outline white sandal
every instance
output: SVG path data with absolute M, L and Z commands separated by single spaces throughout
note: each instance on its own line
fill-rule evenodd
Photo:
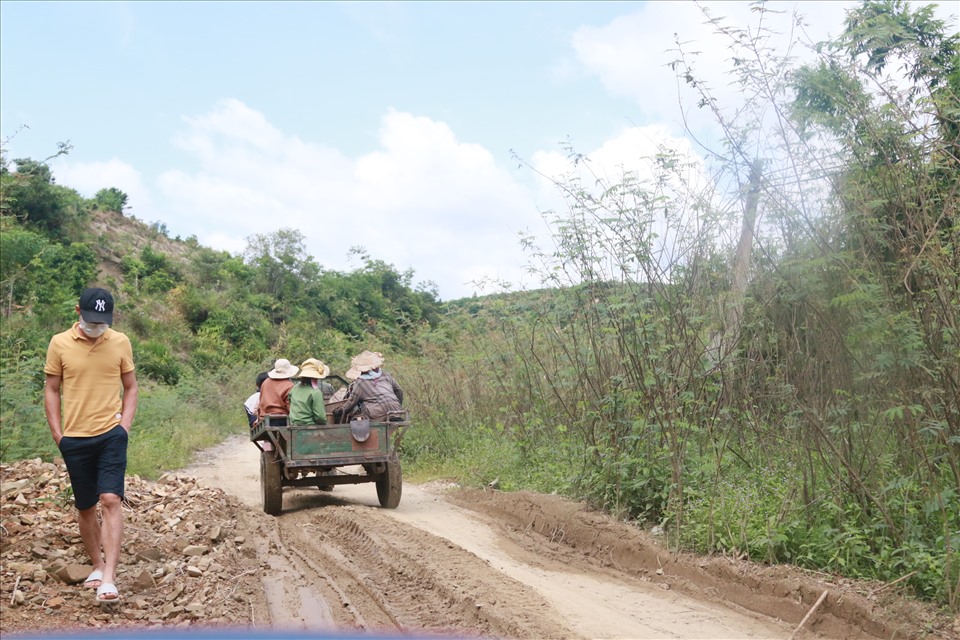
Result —
M 103 583 L 97 588 L 96 599 L 100 604 L 112 604 L 120 601 L 120 595 L 116 586 L 112 583 Z M 106 596 L 113 596 L 111 597 L 104 597 Z
M 95 570 L 84 580 L 83 586 L 87 588 L 98 588 L 102 585 L 103 574 L 102 570 Z M 92 582 L 96 582 L 98 584 L 88 584 Z

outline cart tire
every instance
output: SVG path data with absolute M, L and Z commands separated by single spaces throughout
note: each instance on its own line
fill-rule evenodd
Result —
M 260 464 L 263 511 L 270 515 L 279 515 L 282 511 L 282 482 L 280 465 L 275 451 L 262 451 Z
M 377 493 L 380 505 L 384 508 L 396 508 L 400 502 L 402 491 L 402 474 L 400 462 L 397 457 L 394 457 L 386 463 L 387 469 L 377 477 L 376 482 Z

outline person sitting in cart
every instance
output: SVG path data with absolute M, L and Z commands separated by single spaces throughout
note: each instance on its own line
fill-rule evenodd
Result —
M 337 423 L 345 416 L 350 416 L 353 409 L 359 404 L 361 416 L 372 421 L 387 421 L 390 412 L 401 411 L 403 399 L 403 390 L 391 375 L 381 369 L 384 359 L 381 353 L 365 351 L 351 359 L 351 370 L 346 373 L 348 378 L 353 372 L 359 375 L 352 384 L 342 407 L 336 410 Z
M 356 369 L 350 368 L 345 374 L 345 378 L 350 382 L 345 386 L 343 386 L 336 390 L 333 395 L 329 398 L 328 403 L 334 403 L 344 400 L 352 387 L 354 382 L 360 375 Z
M 288 415 L 290 410 L 289 392 L 294 385 L 291 379 L 296 376 L 298 369 L 286 359 L 280 358 L 275 361 L 274 368 L 267 373 L 268 377 L 261 385 L 260 403 L 258 409 L 258 416 L 261 420 L 264 416 L 273 415 Z
M 332 397 L 335 393 L 335 389 L 333 385 L 328 382 L 324 380 L 320 380 L 315 386 L 322 392 L 324 398 L 324 402 L 330 402 Z M 329 371 L 329 367 L 327 367 L 328 373 Z
M 258 418 L 258 410 L 260 399 L 261 388 L 263 381 L 268 378 L 268 372 L 265 371 L 260 373 L 256 376 L 255 385 L 256 389 L 254 393 L 245 400 L 244 406 L 248 419 L 249 425 L 252 429 Z
M 290 407 L 289 414 L 289 423 L 295 426 L 318 425 L 326 425 L 326 414 L 324 393 L 321 385 L 330 385 L 321 381 L 331 373 L 329 367 L 321 361 L 311 358 L 304 361 L 300 367 L 299 378 L 299 383 L 294 385 L 289 394 Z

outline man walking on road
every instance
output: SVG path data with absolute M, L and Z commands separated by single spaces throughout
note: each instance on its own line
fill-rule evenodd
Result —
M 79 516 L 79 528 L 84 547 L 91 560 L 93 569 L 83 586 L 97 589 L 96 600 L 101 603 L 116 602 L 121 597 L 115 583 L 124 525 L 121 502 L 124 494 L 128 436 L 137 408 L 138 386 L 135 374 L 131 343 L 126 335 L 111 329 L 114 302 L 111 294 L 102 288 L 87 288 L 81 295 L 76 309 L 80 318 L 69 330 L 55 335 L 50 341 L 44 371 L 46 375 L 44 402 L 48 425 L 67 467 Z M 98 523 L 97 504 L 103 521 Z

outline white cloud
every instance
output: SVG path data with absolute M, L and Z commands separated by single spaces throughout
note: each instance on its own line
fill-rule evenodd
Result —
M 686 59 L 698 80 L 707 81 L 711 94 L 727 117 L 743 107 L 749 92 L 735 82 L 734 41 L 729 34 L 717 33 L 720 26 L 747 33 L 759 43 L 760 50 L 770 53 L 750 62 L 763 65 L 773 75 L 783 70 L 776 63 L 788 53 L 796 64 L 815 59 L 810 45 L 836 37 L 843 29 L 846 12 L 860 4 L 856 2 L 796 2 L 768 1 L 761 14 L 751 2 L 644 2 L 638 11 L 617 18 L 602 26 L 581 27 L 570 40 L 583 71 L 597 77 L 611 94 L 632 98 L 639 107 L 643 122 L 667 124 L 675 136 L 682 135 L 722 154 L 720 129 L 712 112 L 697 107 L 698 94 L 678 78 L 668 63 L 678 59 L 677 39 L 691 55 Z M 776 155 L 776 115 L 770 111 L 746 109 L 737 124 L 754 129 L 752 144 L 764 155 Z M 594 165 L 609 168 L 650 146 L 637 137 L 641 129 L 614 138 L 590 155 Z M 714 205 L 732 210 L 741 205 L 732 179 L 727 175 L 724 183 L 732 192 L 723 203 L 714 200 Z M 935 14 L 956 27 L 956 7 L 940 3 Z M 542 154 L 537 161 L 554 172 L 562 159 L 556 154 Z M 692 146 L 681 141 L 678 148 L 690 153 Z M 701 185 L 710 183 L 705 174 L 700 172 Z M 725 229 L 727 237 L 735 237 L 736 229 Z M 663 131 L 650 137 L 663 136 Z
M 744 29 L 781 55 L 785 55 L 791 43 L 790 56 L 800 61 L 813 59 L 808 45 L 834 38 L 842 31 L 846 11 L 859 6 L 858 2 L 811 1 L 795 2 L 772 0 L 764 4 L 762 15 L 751 2 L 646 2 L 637 12 L 619 17 L 600 27 L 586 26 L 576 31 L 570 40 L 578 61 L 586 72 L 596 76 L 611 94 L 632 98 L 640 108 L 644 122 L 665 122 L 678 134 L 685 128 L 680 106 L 682 100 L 689 129 L 699 135 L 714 126 L 714 118 L 707 110 L 696 108 L 697 96 L 668 65 L 678 59 L 677 40 L 681 42 L 685 51 L 692 54 L 687 60 L 698 80 L 706 80 L 718 104 L 733 109 L 742 102 L 743 94 L 730 74 L 733 68 L 731 38 L 718 32 L 718 28 Z M 912 5 L 937 4 L 936 15 L 956 27 L 956 5 L 915 1 Z M 760 61 L 769 66 L 776 62 L 771 58 Z M 711 25 L 707 16 L 717 23 Z
M 717 33 L 719 27 L 746 29 L 754 36 L 759 34 L 768 37 L 766 44 L 783 54 L 793 41 L 816 42 L 840 31 L 845 10 L 852 3 L 834 2 L 772 2 L 765 3 L 766 11 L 761 15 L 747 2 L 646 2 L 638 12 L 620 17 L 601 27 L 583 27 L 574 34 L 571 43 L 581 63 L 588 72 L 596 75 L 611 94 L 632 98 L 639 106 L 644 122 L 661 122 L 669 125 L 674 132 L 681 133 L 686 128 L 701 137 L 715 127 L 714 115 L 696 106 L 699 96 L 677 74 L 669 65 L 680 59 L 678 41 L 685 54 L 685 60 L 698 80 L 707 82 L 713 97 L 724 107 L 733 108 L 742 102 L 743 95 L 731 76 L 732 62 L 731 37 Z M 795 46 L 790 55 L 803 57 L 809 54 L 803 46 Z
M 541 284 L 525 272 L 529 258 L 520 247 L 518 233 L 533 233 L 541 243 L 549 242 L 540 210 L 565 206 L 554 186 L 541 177 L 534 192 L 520 183 L 523 177 L 509 173 L 484 146 L 461 141 L 446 123 L 391 109 L 381 117 L 378 148 L 353 159 L 328 146 L 303 140 L 276 127 L 261 113 L 237 100 L 225 100 L 203 115 L 184 119 L 185 127 L 172 142 L 197 166 L 197 170 L 171 169 L 160 173 L 152 202 L 137 173 L 119 161 L 66 166 L 65 181 L 80 188 L 89 184 L 88 195 L 105 186 L 117 186 L 130 194 L 136 216 L 148 222 L 162 221 L 175 236 L 196 235 L 202 244 L 237 254 L 245 250 L 248 237 L 287 227 L 303 232 L 308 250 L 324 268 L 352 269 L 348 249 L 362 245 L 371 257 L 391 263 L 400 269 L 414 268 L 416 281 L 435 281 L 444 299 L 497 290 L 494 286 L 477 287 L 470 283 L 507 281 L 515 288 Z M 588 153 L 591 168 L 611 183 L 628 171 L 642 179 L 651 174 L 650 159 L 662 144 L 676 148 L 695 162 L 697 158 L 688 141 L 672 136 L 665 126 L 625 128 L 600 147 Z M 569 171 L 569 161 L 561 152 L 540 152 L 533 155 L 532 168 L 558 179 Z
M 647 232 L 653 233 L 651 248 L 660 264 L 665 267 L 692 238 L 692 233 L 704 231 L 703 223 L 691 203 L 701 196 L 720 204 L 713 190 L 713 181 L 707 173 L 704 162 L 687 139 L 674 136 L 665 125 L 625 128 L 597 149 L 585 154 L 575 165 L 567 155 L 557 152 L 537 152 L 531 164 L 540 175 L 541 200 L 565 219 L 568 206 L 560 200 L 555 183 L 569 185 L 572 178 L 597 202 L 603 200 L 609 207 L 616 201 L 603 198 L 603 191 L 631 180 L 638 191 L 666 197 L 684 214 L 681 218 L 666 219 L 641 200 L 624 197 L 624 206 L 635 206 L 636 210 L 612 209 L 593 220 L 609 254 L 609 271 L 606 277 L 619 278 L 622 256 L 613 255 L 622 250 L 623 237 L 611 230 L 620 223 L 609 224 L 601 219 L 609 217 L 634 221 L 629 228 L 620 229 L 641 237 Z M 671 151 L 677 167 L 676 173 L 665 172 L 657 166 L 656 156 Z M 711 228 L 710 233 L 717 234 L 723 230 Z M 654 179 L 658 177 L 667 179 L 660 184 Z
M 383 117 L 379 133 L 380 149 L 354 159 L 324 145 L 308 142 L 279 130 L 262 114 L 236 100 L 224 101 L 208 114 L 185 120 L 187 129 L 174 140 L 176 145 L 199 162 L 200 169 L 194 172 L 179 169 L 163 172 L 157 183 L 170 212 L 166 221 L 172 233 L 196 234 L 202 244 L 234 252 L 244 249 L 246 237 L 287 227 L 302 231 L 311 254 L 326 268 L 348 269 L 347 254 L 351 246 L 363 246 L 372 257 L 394 264 L 398 269 L 414 268 L 416 281 L 436 281 L 444 300 L 473 293 L 468 283 L 482 274 L 519 281 L 524 261 L 515 233 L 539 221 L 530 195 L 501 167 L 484 147 L 460 141 L 446 124 L 390 109 Z
M 653 159 L 661 149 L 672 149 L 689 161 L 697 163 L 701 162 L 689 140 L 673 135 L 665 125 L 648 125 L 650 126 L 624 128 L 597 149 L 585 154 L 587 160 L 586 165 L 594 175 L 608 183 L 619 181 L 625 172 L 634 173 L 640 180 L 653 174 Z M 565 154 L 558 152 L 538 152 L 533 157 L 532 163 L 539 172 L 554 179 L 570 171 L 571 163 Z M 581 170 L 578 175 L 586 179 L 588 174 Z
M 115 187 L 127 194 L 129 207 L 126 212 L 141 218 L 141 212 L 151 211 L 153 207 L 153 198 L 149 188 L 144 184 L 141 173 L 127 163 L 115 158 L 105 162 L 89 162 L 85 163 L 73 162 L 68 158 L 58 158 L 50 162 L 53 174 L 58 184 L 66 185 L 76 190 L 84 197 L 91 198 L 101 189 Z

